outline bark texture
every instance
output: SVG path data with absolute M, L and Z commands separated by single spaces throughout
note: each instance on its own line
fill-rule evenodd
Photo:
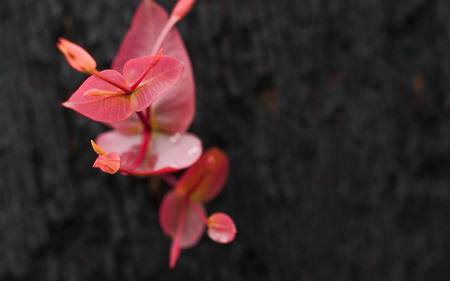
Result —
M 169 239 L 163 235 L 157 221 L 157 208 L 161 194 L 150 190 L 147 180 L 103 175 L 89 167 L 95 158 L 88 141 L 106 128 L 59 106 L 85 78 L 69 68 L 55 48 L 57 37 L 63 36 L 80 43 L 93 53 L 103 67 L 109 66 L 138 1 L 132 0 L 1 0 L 0 5 L 0 233 L 0 280 L 103 280 L 107 281 L 156 280 L 324 280 L 347 281 L 356 280 L 413 281 L 450 279 L 450 2 L 446 0 L 338 0 L 200 0 L 192 14 L 180 26 L 192 59 L 196 75 L 198 111 L 192 131 L 203 138 L 205 147 L 218 146 L 229 152 L 232 166 L 227 187 L 219 198 L 207 206 L 209 211 L 227 211 L 235 218 L 239 231 L 236 242 L 228 246 L 217 245 L 204 238 L 196 248 L 184 252 L 175 271 L 167 270 Z M 174 1 L 160 1 L 170 8 Z

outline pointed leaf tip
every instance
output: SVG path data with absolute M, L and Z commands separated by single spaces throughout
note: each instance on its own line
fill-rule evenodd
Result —
M 173 269 L 175 266 L 180 256 L 181 250 L 181 249 L 179 245 L 176 241 L 173 241 L 170 249 L 169 266 L 170 269 Z
M 105 155 L 106 153 L 100 146 L 96 144 L 94 140 L 89 141 L 91 142 L 91 145 L 94 151 L 99 155 Z
M 229 243 L 233 241 L 237 232 L 235 225 L 231 217 L 226 214 L 222 213 L 215 213 L 208 218 L 208 229 L 207 233 L 210 238 L 215 242 L 225 244 Z
M 57 44 L 57 48 L 62 52 L 65 57 L 67 61 L 72 67 L 78 71 L 89 74 L 95 71 L 96 67 L 96 62 L 88 52 L 78 45 L 68 40 L 63 38 L 59 38 L 59 40 Z
M 179 0 L 174 8 L 171 15 L 179 20 L 186 16 L 187 13 L 191 10 L 194 5 L 196 1 L 197 0 Z

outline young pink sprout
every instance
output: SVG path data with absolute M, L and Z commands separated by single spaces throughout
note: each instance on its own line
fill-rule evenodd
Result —
M 121 172 L 126 174 L 143 176 L 166 173 L 189 167 L 202 155 L 202 142 L 194 135 L 186 132 L 193 120 L 195 109 L 195 88 L 191 63 L 183 42 L 177 30 L 172 28 L 161 46 L 155 48 L 158 38 L 169 21 L 169 17 L 162 7 L 158 5 L 153 1 L 144 0 L 138 8 L 133 18 L 132 24 L 120 47 L 113 64 L 113 70 L 122 71 L 129 60 L 138 57 L 151 55 L 155 49 L 163 48 L 165 54 L 175 58 L 183 64 L 184 70 L 178 82 L 167 89 L 162 97 L 148 107 L 143 113 L 134 114 L 124 121 L 108 123 L 114 129 L 102 134 L 96 140 L 105 150 L 118 152 L 122 159 Z
M 93 165 L 94 168 L 98 168 L 104 172 L 110 174 L 114 174 L 118 172 L 120 168 L 120 156 L 115 152 L 107 153 L 99 146 L 92 140 L 91 139 L 91 144 L 93 149 L 98 155 L 98 156 Z
M 176 185 L 173 191 L 166 194 L 160 206 L 160 223 L 163 230 L 168 236 L 172 238 L 172 244 L 170 252 L 169 263 L 170 269 L 175 266 L 180 254 L 181 249 L 186 249 L 192 247 L 197 244 L 205 230 L 208 226 L 208 236 L 214 241 L 221 243 L 228 243 L 234 240 L 237 231 L 233 221 L 229 216 L 223 213 L 217 213 L 207 218 L 205 209 L 203 205 L 216 197 L 223 188 L 228 174 L 229 164 L 228 158 L 224 152 L 217 148 L 213 148 L 206 151 L 198 161 L 186 171 Z
M 57 44 L 57 48 L 62 52 L 70 66 L 79 71 L 83 73 L 89 74 L 93 73 L 96 69 L 96 62 L 88 52 L 78 45 L 63 38 L 59 38 L 59 40 Z
M 174 176 L 165 175 L 173 190 L 167 193 L 161 203 L 159 217 L 162 229 L 172 240 L 169 262 L 170 268 L 174 268 L 180 256 L 181 250 L 195 246 L 206 230 L 209 237 L 215 242 L 224 244 L 234 241 L 237 232 L 236 227 L 231 217 L 223 213 L 215 213 L 208 217 L 204 205 L 218 196 L 225 184 L 229 169 L 229 161 L 227 155 L 218 148 L 209 149 L 202 155 L 203 150 L 201 140 L 194 135 L 187 132 L 193 120 L 195 112 L 195 85 L 191 61 L 179 33 L 174 27 L 193 7 L 195 0 L 179 0 L 170 15 L 159 5 L 152 0 L 142 0 L 133 18 L 132 23 L 114 59 L 111 69 L 98 71 L 96 62 L 89 53 L 79 46 L 63 38 L 59 40 L 57 47 L 64 55 L 67 61 L 74 69 L 90 75 L 63 105 L 93 120 L 107 124 L 113 129 L 99 135 L 91 144 L 98 156 L 92 166 L 112 175 L 118 172 L 126 175 L 145 176 L 169 173 L 188 168 L 179 180 Z
M 181 20 L 192 8 L 196 1 L 197 0 L 179 0 L 175 6 L 172 12 L 172 15 L 170 16 L 177 18 L 177 21 Z
M 187 52 L 183 41 L 177 29 L 173 28 L 166 29 L 169 24 L 169 17 L 167 13 L 161 6 L 150 0 L 143 0 L 137 10 L 133 18 L 130 28 L 121 44 L 118 52 L 113 61 L 112 69 L 121 72 L 125 64 L 128 60 L 143 56 L 152 55 L 158 50 L 162 48 L 167 56 L 173 57 L 180 61 L 184 66 L 184 70 L 181 77 L 177 83 L 168 90 L 165 96 L 150 106 L 152 126 L 159 128 L 163 131 L 170 134 L 181 133 L 185 132 L 191 124 L 195 113 L 195 87 L 193 71 L 191 61 Z

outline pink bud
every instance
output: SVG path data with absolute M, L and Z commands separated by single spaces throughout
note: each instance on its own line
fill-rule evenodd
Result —
M 103 149 L 92 140 L 91 139 L 91 144 L 93 149 L 98 155 L 97 159 L 96 160 L 93 165 L 94 168 L 98 168 L 102 170 L 103 172 L 111 174 L 114 174 L 118 172 L 120 168 L 120 157 L 118 153 L 114 152 L 110 153 L 106 153 Z
M 118 153 L 114 152 L 106 154 L 102 155 L 99 155 L 93 165 L 94 168 L 98 168 L 104 172 L 110 174 L 114 174 L 118 172 L 120 168 L 120 157 Z
M 71 66 L 75 69 L 81 72 L 90 74 L 94 72 L 96 68 L 96 62 L 88 52 L 78 45 L 71 42 L 63 38 L 60 38 L 57 44 L 58 49 L 63 53 L 66 59 Z
M 208 230 L 207 232 L 209 237 L 215 242 L 224 244 L 229 243 L 233 241 L 237 232 L 235 225 L 231 217 L 226 214 L 222 213 L 215 213 L 208 218 Z
M 196 0 L 179 0 L 174 8 L 171 15 L 179 20 L 185 16 L 192 8 L 195 3 Z

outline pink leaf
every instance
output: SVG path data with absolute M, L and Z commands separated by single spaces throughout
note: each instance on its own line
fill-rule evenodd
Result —
M 205 228 L 205 224 L 203 220 L 205 216 L 205 211 L 202 205 L 191 201 L 187 198 L 179 195 L 172 191 L 165 195 L 160 207 L 159 216 L 161 226 L 165 234 L 166 234 L 170 237 L 183 249 L 191 247 L 197 244 L 203 233 Z
M 226 214 L 222 213 L 215 213 L 208 218 L 208 230 L 207 232 L 209 237 L 215 242 L 224 244 L 229 243 L 233 241 L 237 232 L 235 225 L 231 217 Z
M 121 94 L 109 96 L 95 95 L 84 95 L 94 89 L 99 91 L 123 93 L 123 91 L 117 87 L 93 75 L 88 78 L 85 81 L 71 97 L 63 105 L 74 110 L 83 115 L 96 121 L 105 122 L 115 122 L 123 120 L 130 116 L 132 112 L 129 97 L 130 96 Z M 125 85 L 125 82 L 121 74 L 113 70 L 106 70 L 99 73 L 104 77 L 118 84 Z
M 163 56 L 159 61 L 143 78 L 142 82 L 138 85 L 137 89 L 133 91 L 131 99 L 133 104 L 133 111 L 142 111 L 154 102 L 170 92 L 172 87 L 176 85 L 182 75 L 184 66 L 177 60 L 171 57 Z M 146 71 L 154 56 L 147 56 L 129 60 L 124 66 L 123 73 L 125 79 L 130 87 L 137 82 Z
M 193 200 L 197 202 L 209 202 L 217 196 L 223 188 L 228 175 L 229 163 L 227 155 L 221 150 L 217 148 L 212 148 L 207 150 L 197 162 L 185 172 L 176 186 L 176 190 L 179 194 L 188 195 Z
M 142 142 L 142 135 L 130 135 L 122 134 L 116 131 L 110 131 L 100 135 L 96 142 L 107 152 L 118 152 L 121 158 L 121 170 L 129 174 L 145 176 L 146 175 L 159 174 L 174 171 L 188 167 L 200 157 L 202 150 L 201 141 L 195 136 L 191 134 L 181 134 L 169 135 L 153 132 L 151 136 L 151 143 L 143 161 L 139 167 L 133 167 L 137 153 Z
M 167 133 L 185 132 L 190 125 L 193 119 L 195 110 L 195 88 L 191 63 L 183 42 L 179 33 L 174 27 L 169 33 L 162 46 L 165 55 L 173 57 L 179 60 L 185 67 L 182 75 L 178 83 L 171 88 L 163 97 L 152 105 L 152 110 L 156 124 L 158 129 Z M 139 57 L 153 55 L 152 50 L 156 41 L 158 36 L 168 21 L 168 16 L 162 7 L 150 0 L 143 0 L 135 14 L 130 28 L 123 41 L 115 58 L 113 65 L 113 69 L 121 71 L 128 60 Z
M 127 118 L 134 112 L 142 111 L 164 95 L 169 92 L 168 90 L 176 84 L 182 75 L 183 69 L 183 65 L 175 59 L 167 57 L 162 57 L 157 65 L 144 75 L 148 69 L 153 57 L 144 57 L 131 60 L 125 65 L 124 72 L 124 76 L 113 70 L 106 70 L 95 74 L 88 78 L 64 105 L 94 120 L 104 122 L 116 122 L 121 121 Z M 136 82 L 137 88 L 130 93 L 126 82 L 131 85 Z M 136 81 L 142 76 L 142 82 Z

